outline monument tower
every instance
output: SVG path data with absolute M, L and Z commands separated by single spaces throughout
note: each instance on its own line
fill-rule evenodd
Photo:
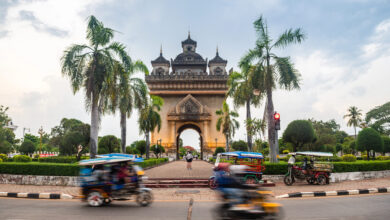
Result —
M 199 133 L 200 139 L 201 156 L 206 155 L 211 155 L 217 146 L 225 146 L 225 139 L 224 135 L 216 130 L 216 122 L 218 118 L 215 113 L 217 109 L 221 109 L 228 88 L 227 83 L 228 75 L 226 71 L 227 61 L 223 59 L 219 56 L 218 49 L 214 58 L 209 61 L 196 52 L 197 42 L 192 40 L 189 33 L 188 38 L 181 43 L 183 52 L 176 56 L 174 60 L 169 61 L 164 58 L 161 48 L 160 51 L 160 56 L 151 62 L 153 69 L 150 75 L 146 76 L 146 82 L 152 95 L 158 95 L 164 99 L 164 104 L 160 112 L 162 120 L 162 125 L 160 131 L 153 131 L 151 137 L 151 145 L 156 144 L 160 140 L 168 155 L 179 157 L 178 151 L 180 134 L 186 129 L 192 128 Z

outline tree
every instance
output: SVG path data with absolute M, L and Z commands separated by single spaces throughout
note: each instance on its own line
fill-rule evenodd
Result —
M 141 155 L 140 151 L 136 148 L 134 147 L 127 146 L 126 149 L 126 154 L 130 154 Z
M 365 119 L 369 126 L 373 128 L 379 132 L 388 135 L 390 135 L 390 102 L 388 102 L 380 106 L 378 106 L 368 112 L 367 111 L 366 117 Z
M 111 153 L 120 152 L 120 140 L 113 135 L 105 135 L 107 136 L 103 136 L 99 141 L 99 148 L 98 153 L 101 154 L 106 154 Z
M 228 104 L 224 100 L 222 109 L 216 111 L 216 115 L 220 116 L 217 120 L 216 127 L 217 130 L 222 132 L 225 136 L 226 142 L 226 152 L 229 152 L 229 141 L 231 137 L 235 135 L 235 130 L 239 128 L 239 122 L 235 119 L 234 118 L 238 117 L 238 113 L 234 111 L 230 111 Z
M 361 151 L 367 151 L 367 157 L 369 161 L 369 151 L 373 150 L 374 151 L 374 155 L 373 155 L 375 158 L 375 152 L 383 152 L 383 140 L 378 132 L 372 128 L 365 128 L 360 131 L 357 138 L 357 149 Z
M 8 124 L 11 120 L 12 119 L 8 116 L 7 112 L 9 108 L 2 105 L 0 105 L 0 128 L 2 128 L 7 125 L 8 125 Z
M 164 147 L 163 147 L 160 145 L 154 145 L 151 147 L 151 151 L 153 151 L 153 152 L 158 159 L 160 157 L 158 156 L 162 154 L 160 153 L 165 153 L 165 151 Z
M 309 119 L 314 129 L 315 133 L 315 139 L 312 143 L 308 144 L 308 148 L 311 150 L 318 151 L 329 151 L 325 149 L 329 149 L 334 146 L 338 143 L 342 144 L 344 140 L 344 138 L 348 136 L 345 132 L 338 130 L 340 129 L 340 125 L 336 123 L 337 122 L 333 119 L 328 121 L 323 121 L 321 120 L 317 121 L 313 119 Z
M 315 136 L 314 134 L 314 130 L 312 125 L 309 121 L 305 120 L 297 120 L 290 122 L 283 134 L 283 139 L 284 141 L 292 144 L 293 146 L 293 151 L 296 152 L 296 151 L 301 149 L 305 144 L 310 143 L 314 140 Z
M 222 147 L 217 147 L 214 153 L 214 157 L 215 156 L 219 153 L 221 153 L 225 152 L 225 149 Z
M 268 26 L 261 15 L 254 23 L 254 25 L 257 35 L 256 45 L 254 49 L 249 50 L 242 60 L 249 63 L 255 62 L 255 71 L 257 74 L 256 83 L 259 90 L 266 95 L 266 116 L 268 124 L 268 143 L 270 143 L 271 157 L 271 162 L 277 162 L 275 142 L 276 133 L 274 121 L 273 117 L 274 113 L 274 108 L 272 95 L 278 83 L 281 88 L 289 90 L 300 88 L 300 74 L 295 68 L 289 57 L 283 57 L 277 56 L 274 50 L 278 49 L 282 49 L 293 43 L 301 43 L 305 38 L 305 36 L 300 28 L 294 30 L 290 28 L 283 33 L 273 42 L 268 31 Z
M 359 110 L 356 106 L 352 106 L 348 108 L 348 113 L 343 117 L 348 119 L 347 126 L 353 126 L 354 128 L 354 132 L 355 138 L 356 140 L 356 127 L 358 127 L 362 121 L 362 114 L 360 108 Z
M 79 120 L 71 118 L 72 119 L 63 118 L 60 123 L 60 125 L 56 126 L 51 130 L 50 139 L 47 144 L 48 145 L 46 148 L 54 149 L 58 149 L 61 155 L 67 155 L 69 156 L 77 154 L 77 160 L 80 160 L 82 154 L 87 153 L 89 149 L 90 133 L 90 125 L 86 124 Z M 78 150 L 79 146 L 82 146 L 81 151 Z
M 232 149 L 236 150 L 237 151 L 248 151 L 248 146 L 246 142 L 242 140 L 238 140 L 240 141 L 233 141 L 232 144 Z
M 24 140 L 29 140 L 33 143 L 36 148 L 38 147 L 40 141 L 38 136 L 37 136 L 30 134 L 26 133 L 24 137 Z
M 19 150 L 21 153 L 26 155 L 31 154 L 35 151 L 35 146 L 33 142 L 29 140 L 24 140 L 24 141 L 21 146 Z
M 131 60 L 125 51 L 125 46 L 117 42 L 111 42 L 113 38 L 114 34 L 113 30 L 104 26 L 103 23 L 98 20 L 93 16 L 90 16 L 88 20 L 87 33 L 86 37 L 89 42 L 89 45 L 84 44 L 80 45 L 73 45 L 66 49 L 61 59 L 62 65 L 62 74 L 70 79 L 72 89 L 74 93 L 78 92 L 82 87 L 85 92 L 86 107 L 91 113 L 90 142 L 90 149 L 91 157 L 94 158 L 97 152 L 97 147 L 99 124 L 101 115 L 107 107 L 107 100 L 112 93 L 114 82 L 114 64 L 117 57 L 124 65 L 125 71 L 129 71 L 131 66 Z
M 383 155 L 385 155 L 385 153 L 390 153 L 390 137 L 388 136 L 382 136 L 383 142 L 384 143 L 383 146 Z
M 256 96 L 253 92 L 254 88 L 253 75 L 253 71 L 256 69 L 252 66 L 251 66 L 247 60 L 243 60 L 239 63 L 240 69 L 241 67 L 241 72 L 234 72 L 229 75 L 229 78 L 227 83 L 229 88 L 227 94 L 229 96 L 233 98 L 233 103 L 235 108 L 243 106 L 246 106 L 246 122 L 252 122 L 251 113 L 251 105 L 258 106 L 261 100 L 261 96 Z M 252 142 L 251 123 L 246 123 L 247 136 L 247 140 L 248 146 L 250 151 L 252 151 Z
M 114 99 L 111 106 L 111 110 L 114 114 L 117 106 L 120 112 L 121 141 L 121 151 L 125 153 L 126 141 L 126 121 L 131 115 L 133 109 L 141 109 L 145 102 L 147 98 L 147 87 L 143 80 L 139 78 L 133 77 L 134 73 L 138 71 L 142 72 L 146 75 L 149 73 L 148 68 L 142 63 L 144 62 L 138 60 L 133 63 L 130 58 L 130 66 L 126 72 L 125 64 L 117 62 L 114 68 L 115 77 L 118 78 L 117 83 L 113 92 L 112 96 Z
M 140 114 L 138 122 L 139 126 L 140 133 L 145 135 L 146 147 L 146 159 L 149 159 L 150 143 L 149 135 L 150 131 L 152 131 L 157 128 L 159 132 L 161 128 L 161 117 L 158 112 L 163 104 L 163 100 L 161 97 L 155 96 L 151 96 L 149 100 L 145 103 L 142 109 L 140 110 Z

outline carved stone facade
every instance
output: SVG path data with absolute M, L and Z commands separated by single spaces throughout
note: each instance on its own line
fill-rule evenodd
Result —
M 197 43 L 189 37 L 182 42 L 183 52 L 170 62 L 164 58 L 161 50 L 159 57 L 152 61 L 153 70 L 150 75 L 146 76 L 146 80 L 151 94 L 161 96 L 164 100 L 164 104 L 160 112 L 162 119 L 162 124 L 160 132 L 153 131 L 151 137 L 151 144 L 156 144 L 161 139 L 162 145 L 170 156 L 174 155 L 178 156 L 178 142 L 181 132 L 187 129 L 194 129 L 200 134 L 201 154 L 206 156 L 212 154 L 217 146 L 225 146 L 225 139 L 221 132 L 216 131 L 216 120 L 217 122 L 216 110 L 221 109 L 228 88 L 227 83 L 228 75 L 226 71 L 226 67 L 227 61 L 219 57 L 218 50 L 214 58 L 208 61 L 196 52 Z

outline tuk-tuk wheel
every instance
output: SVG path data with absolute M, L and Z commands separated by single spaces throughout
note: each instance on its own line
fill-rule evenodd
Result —
M 147 205 L 151 204 L 153 197 L 152 199 L 152 195 L 151 192 L 147 191 L 142 191 L 144 192 L 139 193 L 136 198 L 136 201 L 139 205 L 144 206 L 149 206 Z
M 314 178 L 311 178 L 307 179 L 307 182 L 310 184 L 314 184 L 315 183 L 315 179 Z
M 317 183 L 320 185 L 325 185 L 326 183 L 326 177 L 323 175 L 319 175 L 317 178 Z
M 102 205 L 104 201 L 104 199 L 100 192 L 95 191 L 91 191 L 88 195 L 87 197 L 87 201 L 89 205 L 93 207 L 97 207 Z
M 104 199 L 104 205 L 109 205 L 112 201 L 113 200 L 109 198 L 105 198 L 107 199 Z
M 211 177 L 208 182 L 209 187 L 212 189 L 216 189 L 218 185 L 217 184 L 216 178 L 215 177 Z

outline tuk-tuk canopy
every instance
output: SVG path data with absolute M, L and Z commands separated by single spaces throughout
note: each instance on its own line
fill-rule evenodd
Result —
M 253 152 L 236 151 L 234 152 L 230 152 L 220 153 L 220 155 L 227 156 L 238 157 L 239 159 L 250 158 L 260 159 L 264 159 L 264 158 L 262 154 L 263 153 Z
M 309 151 L 305 151 L 303 152 L 292 152 L 288 154 L 291 155 L 300 155 L 309 156 L 326 157 L 332 157 L 333 155 L 332 153 L 326 152 L 315 152 Z
M 82 165 L 91 165 L 104 164 L 121 162 L 125 162 L 129 161 L 136 162 L 143 162 L 143 159 L 141 158 L 136 158 L 136 156 L 135 155 L 125 154 L 124 154 L 115 153 L 111 154 L 95 155 L 98 157 L 97 158 L 85 160 L 80 161 L 79 164 Z

